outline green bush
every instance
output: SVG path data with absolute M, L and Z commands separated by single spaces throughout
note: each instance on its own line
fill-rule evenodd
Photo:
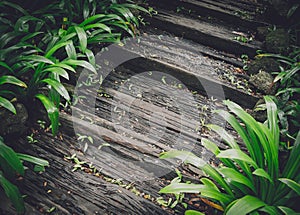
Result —
M 202 196 L 212 200 L 219 204 L 224 210 L 224 214 L 258 214 L 262 212 L 270 214 L 293 214 L 297 203 L 296 198 L 299 199 L 300 191 L 300 187 L 299 183 L 300 177 L 299 173 L 300 167 L 300 131 L 288 157 L 287 162 L 279 158 L 279 144 L 280 134 L 278 124 L 278 119 L 277 106 L 269 96 L 265 97 L 268 118 L 265 124 L 258 122 L 238 105 L 230 101 L 224 101 L 230 112 L 223 110 L 217 111 L 234 129 L 242 139 L 247 151 L 242 151 L 240 147 L 232 136 L 222 128 L 216 125 L 208 125 L 208 127 L 220 135 L 223 140 L 230 148 L 225 150 L 220 150 L 217 145 L 208 139 L 202 138 L 202 144 L 219 158 L 222 164 L 218 167 L 212 166 L 192 153 L 184 151 L 170 151 L 162 154 L 160 158 L 177 158 L 182 160 L 199 168 L 211 178 L 200 178 L 201 184 L 173 183 L 160 190 L 160 193 L 198 193 Z M 280 165 L 284 167 L 281 170 Z
M 281 72 L 275 73 L 274 83 L 279 83 L 279 87 L 276 94 L 274 98 L 273 98 L 277 105 L 279 110 L 280 129 L 283 137 L 286 137 L 286 139 L 294 139 L 297 134 L 297 132 L 300 128 L 300 124 L 299 120 L 300 116 L 300 101 L 299 103 L 300 95 L 300 51 L 298 47 L 297 49 L 288 56 L 284 56 L 277 54 L 261 54 L 257 57 L 271 57 L 277 60 L 282 65 L 280 68 Z
M 75 72 L 76 67 L 80 66 L 90 70 L 96 73 L 96 66 L 95 57 L 90 45 L 96 43 L 106 43 L 119 42 L 121 38 L 128 35 L 135 36 L 135 29 L 139 26 L 139 21 L 132 12 L 132 10 L 148 11 L 137 5 L 129 3 L 118 4 L 117 1 L 102 1 L 80 0 L 73 1 L 67 0 L 62 1 L 54 1 L 50 4 L 43 7 L 38 7 L 32 11 L 25 9 L 20 5 L 5 1 L 0 2 L 0 9 L 5 12 L 0 14 L 0 64 L 3 76 L 2 79 L 9 77 L 14 80 L 13 84 L 24 87 L 21 89 L 11 86 L 8 88 L 0 86 L 0 105 L 15 113 L 12 101 L 17 99 L 30 108 L 36 99 L 40 100 L 47 111 L 51 124 L 53 135 L 57 133 L 59 124 L 58 115 L 58 108 L 62 98 L 69 101 L 70 97 L 66 89 L 62 83 L 68 81 L 69 77 Z M 0 85 L 4 84 L 9 80 L 4 80 Z
M 24 176 L 25 169 L 24 171 L 23 161 L 26 161 L 35 164 L 35 170 L 40 171 L 44 170 L 45 166 L 49 166 L 49 163 L 45 160 L 28 155 L 24 154 L 17 153 L 11 148 L 4 144 L 2 137 L 0 137 L 0 187 L 2 187 L 6 195 L 11 201 L 16 209 L 18 213 L 23 213 L 25 209 L 24 206 L 23 198 L 20 193 L 18 189 L 8 178 L 14 178 L 18 174 Z

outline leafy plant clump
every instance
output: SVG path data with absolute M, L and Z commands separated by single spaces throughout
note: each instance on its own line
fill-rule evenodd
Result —
M 23 198 L 18 189 L 16 185 L 11 182 L 17 175 L 24 176 L 25 169 L 23 163 L 24 161 L 32 163 L 35 165 L 34 170 L 39 172 L 44 170 L 46 166 L 49 166 L 49 163 L 45 160 L 28 155 L 14 152 L 14 150 L 8 146 L 4 144 L 2 137 L 0 137 L 0 192 L 4 192 L 8 198 L 9 198 L 16 209 L 18 213 L 23 213 L 25 210 Z
M 138 11 L 149 12 L 130 1 L 124 1 L 120 3 L 116 0 L 106 0 L 102 1 L 90 0 L 78 0 L 72 1 L 68 0 L 40 1 L 36 0 L 30 1 L 12 1 L 0 1 L 0 67 L 1 71 L 0 80 L 0 108 L 4 108 L 17 115 L 15 103 L 19 102 L 25 105 L 29 113 L 29 118 L 34 118 L 42 104 L 45 109 L 49 118 L 53 135 L 57 135 L 59 124 L 59 106 L 63 100 L 68 102 L 72 99 L 64 84 L 70 81 L 79 66 L 96 73 L 97 66 L 92 45 L 112 43 L 119 42 L 123 37 L 136 35 L 141 20 L 136 15 Z M 18 213 L 24 213 L 23 199 L 18 189 L 12 182 L 16 175 L 24 175 L 23 161 L 28 161 L 37 165 L 35 170 L 41 171 L 49 162 L 31 156 L 17 153 L 12 149 L 3 143 L 0 137 L 0 192 L 4 192 L 14 205 Z
M 0 9 L 4 12 L 0 14 L 0 66 L 1 70 L 0 91 L 0 105 L 14 113 L 13 101 L 17 100 L 23 103 L 30 110 L 38 99 L 42 103 L 46 110 L 52 126 L 52 133 L 56 134 L 58 130 L 58 108 L 62 99 L 69 101 L 70 96 L 63 83 L 68 82 L 73 73 L 75 73 L 77 67 L 82 67 L 96 73 L 96 67 L 95 56 L 90 44 L 119 42 L 122 37 L 127 36 L 135 36 L 137 27 L 139 26 L 139 19 L 133 14 L 133 10 L 137 10 L 147 12 L 143 7 L 130 3 L 124 3 L 120 4 L 115 1 L 101 1 L 79 0 L 72 2 L 68 0 L 62 1 L 54 1 L 42 7 L 36 7 L 36 9 L 25 9 L 21 5 L 6 1 L 0 2 Z
M 277 54 L 261 54 L 257 57 L 270 57 L 275 59 L 281 64 L 279 73 L 275 73 L 274 83 L 279 83 L 279 87 L 275 96 L 274 100 L 276 101 L 279 111 L 279 116 L 281 132 L 283 137 L 290 139 L 295 139 L 297 132 L 300 128 L 299 117 L 300 119 L 300 101 L 299 103 L 300 95 L 300 52 L 299 48 L 298 48 L 288 56 L 284 56 Z
M 165 159 L 170 158 L 175 158 L 180 159 L 199 168 L 209 176 L 209 178 L 200 178 L 201 184 L 173 183 L 160 190 L 160 193 L 200 193 L 201 196 L 209 199 L 220 205 L 225 214 L 257 214 L 261 213 L 274 214 L 294 214 L 297 207 L 297 198 L 299 201 L 300 189 L 299 179 L 300 161 L 299 153 L 300 151 L 300 131 L 286 161 L 279 158 L 279 150 L 280 134 L 278 124 L 278 113 L 276 104 L 269 96 L 265 96 L 267 111 L 267 120 L 264 124 L 257 121 L 236 104 L 230 101 L 224 101 L 230 112 L 222 110 L 216 112 L 227 121 L 241 137 L 247 150 L 246 152 L 242 151 L 234 138 L 222 128 L 216 125 L 208 125 L 208 127 L 220 135 L 223 140 L 230 148 L 222 151 L 215 143 L 203 137 L 202 142 L 203 146 L 213 152 L 220 160 L 222 164 L 218 167 L 212 166 L 191 152 L 174 150 L 162 154 L 161 158 Z

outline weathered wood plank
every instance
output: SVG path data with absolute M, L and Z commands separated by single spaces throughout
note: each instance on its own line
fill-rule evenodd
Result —
M 229 29 L 224 26 L 213 24 L 206 22 L 185 17 L 184 16 L 162 10 L 159 10 L 158 15 L 154 16 L 150 19 L 151 25 L 175 34 L 179 36 L 183 36 L 184 38 L 192 40 L 201 44 L 209 46 L 222 51 L 229 52 L 236 55 L 246 54 L 253 58 L 256 54 L 256 50 L 261 49 L 262 43 L 258 41 L 253 41 L 250 43 L 244 43 L 233 40 L 237 35 L 233 33 L 234 29 Z
M 42 157 L 46 159 L 50 162 L 50 166 L 45 173 L 41 174 L 35 173 L 27 169 L 25 177 L 20 183 L 22 193 L 27 195 L 26 200 L 28 211 L 26 214 L 33 214 L 32 211 L 35 211 L 34 214 L 46 214 L 48 209 L 55 207 L 55 214 L 89 214 L 167 214 L 169 213 L 150 201 L 143 198 L 115 184 L 112 184 L 98 177 L 81 171 L 73 172 L 71 170 L 73 165 L 69 162 L 63 160 L 64 156 L 70 154 L 73 150 L 78 152 L 74 145 L 66 139 L 61 140 L 48 136 L 51 134 L 42 133 L 38 139 L 38 143 L 29 146 L 26 141 L 20 140 L 18 149 L 34 155 Z M 9 214 L 14 212 L 6 212 Z

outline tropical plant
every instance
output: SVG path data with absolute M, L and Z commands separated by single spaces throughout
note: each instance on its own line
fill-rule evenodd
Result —
M 55 1 L 51 4 L 33 11 L 28 11 L 19 5 L 10 2 L 4 1 L 0 3 L 0 8 L 4 11 L 12 11 L 15 13 L 0 13 L 0 26 L 7 26 L 0 30 L 2 34 L 0 38 L 0 66 L 3 71 L 3 79 L 8 77 L 13 78 L 15 82 L 9 84 L 15 84 L 27 88 L 23 90 L 12 88 L 8 91 L 5 87 L 0 93 L 0 105 L 14 112 L 14 108 L 10 102 L 2 95 L 3 93 L 14 92 L 15 97 L 30 108 L 36 99 L 40 100 L 47 111 L 51 124 L 53 135 L 57 133 L 59 124 L 58 115 L 58 108 L 62 98 L 69 101 L 71 97 L 62 83 L 69 80 L 69 78 L 75 71 L 76 67 L 81 66 L 96 73 L 96 65 L 94 53 L 91 49 L 90 44 L 119 42 L 124 32 L 131 36 L 135 36 L 135 29 L 139 23 L 138 19 L 134 16 L 131 10 L 140 10 L 146 12 L 148 11 L 137 5 L 129 3 L 119 4 L 115 1 L 103 1 L 77 0 L 74 5 L 69 0 Z
M 271 57 L 277 59 L 281 63 L 280 72 L 275 73 L 274 83 L 279 83 L 278 89 L 274 99 L 278 106 L 279 112 L 279 116 L 281 127 L 281 132 L 285 137 L 289 137 L 291 139 L 295 139 L 296 133 L 300 128 L 299 117 L 300 119 L 300 104 L 299 100 L 300 96 L 300 51 L 298 47 L 297 49 L 288 56 L 284 56 L 277 54 L 261 54 L 257 57 Z
M 24 206 L 23 198 L 16 185 L 13 184 L 10 179 L 16 178 L 16 174 L 24 176 L 25 169 L 23 163 L 24 161 L 32 163 L 35 165 L 34 170 L 39 172 L 44 171 L 44 167 L 49 166 L 49 163 L 45 160 L 31 156 L 26 154 L 16 153 L 13 149 L 8 146 L 4 144 L 2 136 L 0 138 L 0 188 L 2 187 L 6 195 L 11 201 L 15 208 L 18 213 L 23 213 L 25 209 Z
M 240 146 L 232 136 L 224 129 L 216 125 L 208 125 L 208 127 L 220 135 L 220 136 L 230 149 L 222 150 L 213 142 L 202 137 L 202 144 L 209 150 L 213 152 L 222 163 L 219 167 L 212 166 L 199 157 L 190 152 L 176 150 L 162 153 L 161 158 L 165 159 L 170 158 L 177 158 L 182 160 L 199 168 L 211 178 L 200 178 L 201 184 L 173 183 L 160 190 L 160 193 L 200 193 L 200 195 L 211 200 L 220 205 L 225 214 L 258 214 L 262 212 L 270 214 L 293 214 L 300 194 L 299 174 L 300 166 L 300 131 L 288 157 L 287 161 L 281 160 L 279 156 L 279 138 L 280 134 L 278 124 L 278 115 L 276 105 L 269 96 L 265 96 L 267 111 L 267 120 L 264 124 L 257 121 L 239 106 L 231 101 L 224 101 L 230 112 L 223 110 L 219 110 L 216 112 L 229 123 L 239 135 L 242 139 L 247 151 L 243 151 Z

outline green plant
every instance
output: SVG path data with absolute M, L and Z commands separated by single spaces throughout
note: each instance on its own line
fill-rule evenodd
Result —
M 11 102 L 14 98 L 15 100 L 15 92 L 14 92 L 8 88 L 3 88 L 2 84 L 3 85 L 6 84 L 10 84 L 25 88 L 28 86 L 26 84 L 15 77 L 13 76 L 3 75 L 5 76 L 0 77 L 0 108 L 1 106 L 7 109 L 13 113 L 16 114 L 16 110 L 14 106 Z M 0 62 L 0 68 L 1 66 L 7 68 L 8 68 L 8 65 L 4 62 Z M 8 99 L 3 97 L 4 96 L 5 96 L 5 95 L 13 99 L 9 100 Z
M 276 74 L 274 81 L 274 83 L 280 83 L 277 91 L 275 100 L 278 106 L 279 110 L 279 117 L 281 125 L 281 131 L 284 136 L 294 139 L 296 135 L 296 133 L 300 128 L 299 117 L 300 119 L 300 104 L 299 100 L 300 94 L 300 58 L 300 51 L 296 49 L 296 51 L 291 53 L 290 56 L 284 56 L 276 54 L 261 54 L 257 57 L 271 57 L 276 59 L 283 65 L 280 68 L 281 71 Z
M 12 183 L 10 179 L 12 179 L 18 174 L 22 176 L 24 175 L 24 170 L 23 161 L 26 161 L 35 164 L 34 171 L 44 171 L 45 166 L 49 166 L 49 163 L 45 160 L 28 155 L 24 154 L 16 153 L 13 149 L 8 146 L 4 144 L 2 137 L 0 137 L 0 185 L 3 189 L 6 195 L 11 201 L 18 213 L 23 213 L 25 209 L 24 206 L 23 198 L 18 189 L 17 186 Z
M 187 203 L 183 202 L 184 197 L 185 197 L 184 193 L 177 193 L 173 195 L 175 195 L 175 199 L 174 202 L 172 198 L 169 198 L 166 202 L 163 197 L 159 197 L 156 199 L 157 203 L 163 206 L 173 208 L 180 204 L 185 208 L 187 208 Z M 181 172 L 177 169 L 175 169 L 176 173 L 177 173 L 177 177 L 175 178 L 170 182 L 171 184 L 176 183 L 180 183 L 182 180 L 182 176 Z M 189 183 L 191 182 L 186 182 Z
M 216 125 L 208 125 L 208 127 L 220 135 L 223 140 L 230 148 L 222 151 L 215 143 L 202 137 L 202 144 L 219 158 L 222 164 L 218 167 L 212 166 L 197 156 L 190 152 L 176 150 L 162 153 L 161 158 L 178 158 L 199 168 L 211 178 L 200 178 L 201 184 L 174 183 L 160 190 L 160 193 L 197 193 L 220 204 L 224 210 L 224 214 L 258 214 L 262 212 L 270 214 L 293 214 L 297 203 L 296 198 L 299 198 L 300 192 L 299 176 L 300 164 L 300 131 L 286 161 L 279 158 L 279 139 L 280 134 L 278 124 L 277 106 L 269 96 L 265 96 L 268 118 L 265 124 L 258 122 L 238 105 L 230 101 L 224 101 L 230 112 L 223 110 L 215 111 L 228 122 L 241 137 L 247 150 L 246 152 L 242 151 L 240 147 L 232 136 L 222 128 Z
M 19 5 L 4 1 L 0 3 L 0 8 L 4 11 L 11 11 L 14 13 L 0 13 L 0 26 L 8 25 L 7 27 L 0 30 L 2 34 L 0 38 L 0 65 L 5 75 L 2 79 L 9 77 L 15 79 L 15 83 L 9 82 L 26 88 L 25 90 L 13 89 L 9 91 L 5 87 L 0 93 L 0 105 L 14 112 L 14 107 L 7 99 L 2 96 L 3 93 L 14 92 L 16 98 L 29 107 L 39 99 L 47 111 L 51 123 L 52 133 L 56 134 L 59 126 L 58 109 L 62 99 L 70 102 L 70 96 L 62 83 L 68 81 L 78 66 L 83 67 L 96 74 L 96 66 L 95 57 L 90 45 L 96 43 L 106 43 L 119 42 L 122 36 L 130 35 L 135 36 L 139 22 L 132 11 L 133 10 L 148 12 L 147 10 L 135 4 L 128 3 L 120 4 L 115 1 L 104 1 L 76 0 L 73 5 L 69 0 L 63 1 L 53 1 L 53 3 L 42 7 L 38 7 L 32 11 L 22 8 L 27 5 Z

